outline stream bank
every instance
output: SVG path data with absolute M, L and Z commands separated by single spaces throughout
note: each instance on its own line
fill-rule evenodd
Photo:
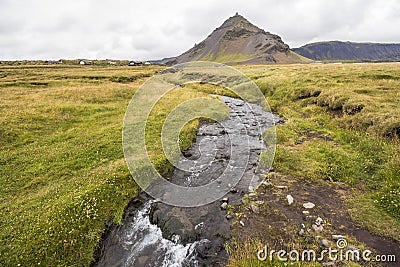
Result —
M 238 203 L 244 195 L 253 190 L 253 184 L 261 182 L 269 171 L 259 167 L 258 159 L 261 152 L 267 148 L 261 135 L 268 127 L 272 127 L 282 119 L 269 112 L 264 111 L 261 106 L 225 96 L 220 96 L 221 100 L 230 108 L 230 113 L 227 119 L 219 123 L 201 122 L 195 141 L 190 149 L 183 152 L 184 157 L 177 163 L 175 170 L 169 181 L 177 185 L 189 187 L 197 187 L 218 180 L 227 168 L 231 171 L 243 173 L 242 178 L 237 185 L 229 185 L 229 192 L 223 199 L 203 206 L 191 208 L 174 207 L 163 203 L 159 203 L 143 193 L 131 202 L 127 208 L 121 225 L 114 226 L 102 242 L 98 260 L 94 266 L 222 266 L 226 264 L 228 256 L 224 246 L 226 241 L 231 238 L 231 222 L 226 210 L 228 204 Z M 233 152 L 240 156 L 244 148 L 249 149 L 247 167 L 237 166 L 231 156 Z M 229 139 L 234 134 L 245 141 Z M 200 151 L 212 156 L 202 157 Z M 192 164 L 189 171 L 183 171 L 188 169 L 188 164 Z

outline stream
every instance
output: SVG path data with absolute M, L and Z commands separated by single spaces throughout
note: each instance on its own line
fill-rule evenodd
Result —
M 197 187 L 217 180 L 227 168 L 234 172 L 243 172 L 243 178 L 235 185 L 229 185 L 229 192 L 223 199 L 203 206 L 192 208 L 174 207 L 154 200 L 144 193 L 140 193 L 138 197 L 131 201 L 127 208 L 121 225 L 114 226 L 102 241 L 98 259 L 95 266 L 136 266 L 140 267 L 161 266 L 169 267 L 210 266 L 226 266 L 228 256 L 224 246 L 225 242 L 230 239 L 230 230 L 232 219 L 227 214 L 227 210 L 220 204 L 227 202 L 232 205 L 241 201 L 243 195 L 253 190 L 254 184 L 258 184 L 262 181 L 269 170 L 264 170 L 258 165 L 259 154 L 269 146 L 263 142 L 262 133 L 269 127 L 273 126 L 282 121 L 279 117 L 263 110 L 261 106 L 225 96 L 218 96 L 230 109 L 229 117 L 220 123 L 201 122 L 196 138 L 191 148 L 183 152 L 184 157 L 177 163 L 173 175 L 168 179 L 171 183 L 188 187 Z M 231 140 L 232 132 L 241 138 L 250 151 L 248 163 L 245 168 L 236 165 L 231 155 L 232 151 L 241 155 L 241 140 Z M 206 158 L 200 155 L 206 153 Z

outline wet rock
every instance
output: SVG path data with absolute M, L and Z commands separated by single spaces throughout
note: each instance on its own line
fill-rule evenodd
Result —
M 253 212 L 254 213 L 258 214 L 260 211 L 259 207 L 255 205 L 251 205 L 251 209 Z
M 329 243 L 327 239 L 324 239 L 320 240 L 320 245 L 326 248 L 329 248 L 330 247 Z
M 142 256 L 138 258 L 138 260 L 139 264 L 144 266 L 147 262 L 149 258 L 148 256 Z
M 315 206 L 315 204 L 310 202 L 306 203 L 304 203 L 303 206 L 305 209 L 313 209 Z
M 196 246 L 195 257 L 199 262 L 198 266 L 216 266 L 215 261 L 224 261 L 229 257 L 224 250 L 224 242 L 230 238 L 231 230 L 231 221 L 236 220 L 234 216 L 225 214 L 229 203 L 217 201 L 203 207 L 191 208 L 175 208 L 159 202 L 151 213 L 149 229 L 153 229 L 155 223 L 161 230 L 163 236 L 155 244 L 148 244 L 147 239 L 133 234 L 130 227 L 136 224 L 138 220 L 133 221 L 125 220 L 122 226 L 118 226 L 107 242 L 121 243 L 121 236 L 128 236 L 132 238 L 117 248 L 110 246 L 105 254 L 104 259 L 108 261 L 111 254 L 115 259 L 114 263 L 102 266 L 119 265 L 127 259 L 133 257 L 137 259 L 141 256 L 147 256 L 156 251 L 164 242 L 162 238 L 170 239 L 177 234 L 181 236 L 180 243 L 185 246 L 189 243 L 202 240 L 210 240 L 210 242 Z M 235 172 L 238 163 L 228 162 L 229 154 L 228 148 L 234 147 L 238 152 L 244 151 L 240 142 L 231 142 L 218 124 L 202 123 L 198 132 L 198 136 L 192 147 L 184 155 L 192 159 L 184 158 L 176 164 L 186 168 L 176 168 L 170 179 L 173 183 L 182 186 L 201 186 L 215 180 L 218 186 L 232 193 L 240 192 L 236 195 L 228 195 L 230 202 L 239 201 L 240 197 L 255 189 L 249 185 L 253 175 L 244 177 L 242 183 L 227 185 L 219 178 L 229 163 Z M 250 159 L 247 172 L 249 175 L 257 167 L 258 154 L 267 147 L 258 138 L 260 129 L 265 129 L 273 124 L 274 116 L 265 112 L 260 108 L 258 119 L 266 120 L 255 127 L 250 124 L 253 117 L 249 113 L 251 109 L 235 105 L 235 100 L 228 98 L 222 97 L 222 101 L 232 102 L 232 114 L 237 113 L 242 117 L 231 116 L 224 123 L 225 131 L 230 134 L 235 131 L 239 136 L 242 132 L 250 142 Z M 213 152 L 218 159 L 203 163 L 200 153 L 199 144 L 202 143 L 201 151 L 207 152 Z M 135 261 L 135 266 L 157 266 L 160 262 L 154 262 L 153 256 L 148 259 L 142 258 L 142 265 Z M 196 161 L 196 167 L 190 173 L 183 170 L 191 166 L 190 160 Z M 143 246 L 143 249 L 132 256 L 131 246 Z M 243 216 L 238 223 L 241 227 L 248 226 Z M 240 120 L 247 122 L 249 127 L 238 126 Z M 261 181 L 266 176 L 257 174 L 257 178 Z M 246 196 L 246 206 L 250 205 L 249 200 Z M 255 198 L 253 204 L 260 205 Z M 202 142 L 205 138 L 212 142 Z M 156 231 L 148 231 L 151 236 Z M 205 169 L 199 166 L 210 166 Z M 238 187 L 237 191 L 232 187 Z M 249 136 L 249 133 L 255 137 Z
M 293 204 L 294 200 L 294 199 L 291 195 L 287 195 L 287 199 L 288 203 L 289 206 Z
M 197 254 L 200 258 L 205 259 L 207 256 L 212 244 L 210 243 L 212 242 L 202 242 L 196 246 L 195 249 L 195 250 Z

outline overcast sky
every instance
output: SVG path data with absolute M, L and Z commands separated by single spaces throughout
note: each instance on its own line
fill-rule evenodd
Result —
M 57 59 L 61 58 L 72 59 L 79 58 L 102 59 L 135 59 L 139 60 L 156 59 L 173 56 L 180 54 L 205 38 L 226 19 L 238 12 L 259 27 L 281 36 L 283 40 L 293 48 L 311 42 L 327 40 L 337 40 L 367 42 L 400 42 L 400 0 L 394 0 L 222 0 L 203 0 L 199 1 L 179 0 L 158 1 L 152 0 L 71 0 L 67 1 L 47 0 L 0 0 L 0 60 L 13 59 Z

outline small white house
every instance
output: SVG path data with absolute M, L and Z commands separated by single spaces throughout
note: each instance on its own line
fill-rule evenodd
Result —
M 92 61 L 84 60 L 82 60 L 78 63 L 81 65 L 92 65 L 93 64 Z

